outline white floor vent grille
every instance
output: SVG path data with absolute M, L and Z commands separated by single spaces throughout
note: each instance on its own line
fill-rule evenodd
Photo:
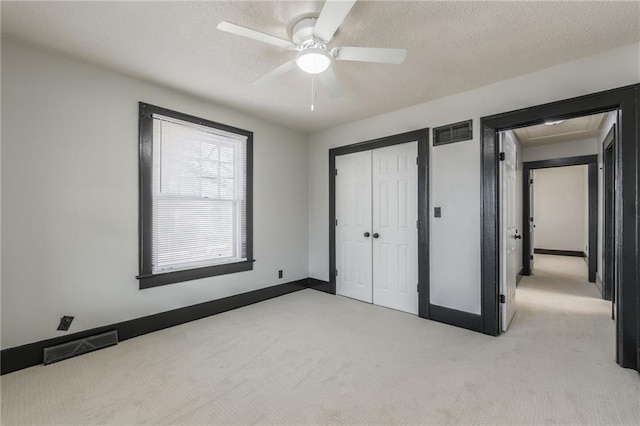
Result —
M 117 330 L 113 330 L 107 332 L 81 339 L 50 347 L 44 348 L 44 365 L 46 365 L 83 354 L 117 344 L 118 340 Z

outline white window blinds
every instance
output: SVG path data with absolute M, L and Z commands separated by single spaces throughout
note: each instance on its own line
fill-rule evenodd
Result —
M 152 203 L 152 270 L 154 274 L 216 265 L 247 260 L 246 247 L 246 137 L 155 114 L 153 118 Z

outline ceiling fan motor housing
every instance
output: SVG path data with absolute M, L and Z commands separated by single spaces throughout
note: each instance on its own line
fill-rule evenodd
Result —
M 321 43 L 323 48 L 325 46 L 319 40 L 315 39 L 313 35 L 313 31 L 317 21 L 317 18 L 304 18 L 296 23 L 293 28 L 293 32 L 292 37 L 294 43 L 299 46 L 304 48 L 313 45 L 313 47 L 318 47 Z

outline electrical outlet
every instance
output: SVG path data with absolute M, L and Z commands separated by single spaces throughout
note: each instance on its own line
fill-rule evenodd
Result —
M 63 316 L 60 320 L 59 326 L 58 326 L 57 330 L 62 331 L 67 331 L 69 328 L 74 318 L 73 316 Z
M 283 270 L 279 270 L 278 273 L 278 277 L 279 279 L 283 278 Z

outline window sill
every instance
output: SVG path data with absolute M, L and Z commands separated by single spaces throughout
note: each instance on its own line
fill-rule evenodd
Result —
M 239 262 L 178 271 L 152 275 L 140 275 L 136 277 L 139 281 L 139 290 L 160 286 L 209 277 L 223 275 L 252 270 L 254 260 Z

